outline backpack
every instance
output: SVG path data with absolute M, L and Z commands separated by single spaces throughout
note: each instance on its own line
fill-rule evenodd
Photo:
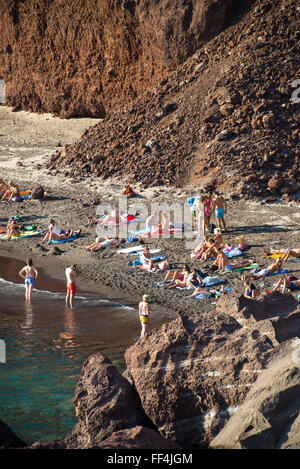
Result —
M 208 230 L 210 234 L 214 234 L 214 231 L 216 227 L 215 224 L 210 224 L 209 223 Z

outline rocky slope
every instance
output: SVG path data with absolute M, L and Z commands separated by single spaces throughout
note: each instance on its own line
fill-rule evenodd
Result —
M 76 389 L 74 401 L 78 424 L 74 434 L 64 439 L 48 443 L 36 443 L 33 448 L 116 448 L 119 444 L 123 448 L 207 448 L 210 443 L 214 447 L 299 447 L 299 379 L 300 309 L 294 297 L 276 292 L 258 300 L 250 300 L 242 306 L 243 300 L 237 295 L 233 296 L 231 305 L 224 299 L 219 300 L 218 309 L 205 314 L 194 314 L 184 315 L 159 329 L 150 332 L 126 351 L 125 356 L 127 368 L 122 377 L 109 360 L 98 354 L 91 356 L 83 366 L 82 375 Z M 236 434 L 235 441 L 231 440 L 232 433 Z M 244 314 L 237 315 L 238 310 Z
M 7 83 L 7 104 L 27 110 L 38 112 L 50 112 L 62 117 L 79 116 L 103 117 L 114 106 L 133 99 L 143 90 L 148 89 L 159 81 L 180 64 L 204 43 L 222 30 L 233 13 L 236 0 L 174 0 L 170 2 L 166 0 L 99 0 L 0 0 L 0 77 Z
M 297 26 L 299 11 L 296 0 L 262 0 L 242 3 L 244 10 L 232 25 L 197 50 L 195 54 L 162 80 L 159 84 L 140 96 L 132 103 L 114 110 L 101 123 L 85 132 L 78 143 L 64 148 L 51 157 L 46 166 L 52 172 L 63 170 L 66 176 L 77 181 L 91 174 L 101 179 L 112 176 L 127 177 L 128 182 L 142 181 L 145 185 L 174 184 L 182 186 L 188 181 L 205 189 L 218 187 L 222 191 L 245 197 L 277 195 L 288 201 L 299 196 L 299 105 L 291 100 L 294 89 L 291 84 L 298 78 L 299 62 L 299 33 Z

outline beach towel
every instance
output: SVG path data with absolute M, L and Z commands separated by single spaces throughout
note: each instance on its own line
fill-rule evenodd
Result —
M 203 279 L 203 286 L 206 287 L 212 286 L 218 284 L 223 283 L 223 280 L 217 277 L 207 276 Z
M 253 269 L 259 267 L 258 264 L 254 263 L 250 265 L 249 266 L 236 269 L 232 270 L 226 270 L 225 268 L 225 271 L 220 275 L 227 273 L 234 272 L 238 271 L 243 270 Z
M 118 226 L 135 222 L 140 222 L 140 220 L 131 215 L 127 215 L 124 219 L 120 219 L 120 220 L 118 223 L 114 221 L 110 221 L 103 224 L 103 226 L 107 227 L 112 226 Z
M 269 274 L 268 275 L 268 276 L 272 276 L 276 275 L 289 273 L 289 270 L 285 269 L 281 269 L 281 270 L 280 272 L 276 272 Z
M 20 195 L 20 197 L 18 199 L 22 200 L 26 198 L 30 198 L 31 190 L 29 189 L 21 189 L 20 191 L 19 189 Z M 3 200 L 3 202 L 9 199 L 10 196 L 6 196 Z
M 200 294 L 196 296 L 193 298 L 200 299 L 208 299 L 212 297 L 210 295 Z
M 66 242 L 70 242 L 78 238 L 78 235 L 77 234 L 69 238 L 60 240 L 52 240 L 51 243 L 56 244 L 64 243 Z
M 153 249 L 148 252 L 151 254 L 155 254 L 162 251 L 160 250 L 162 249 Z M 140 255 L 142 254 L 136 251 L 134 251 L 129 254 L 132 256 Z
M 230 258 L 236 257 L 238 256 L 242 256 L 243 254 L 243 253 L 240 249 L 234 248 L 233 249 L 227 252 L 225 251 L 223 251 L 229 259 Z
M 162 234 L 165 233 L 160 230 L 158 228 L 157 230 L 151 231 L 146 232 L 140 235 L 144 238 L 147 237 L 152 237 L 164 235 Z M 166 232 L 171 234 L 172 233 L 178 232 L 182 232 L 182 229 L 176 229 L 172 228 L 167 230 L 166 231 Z
M 157 256 L 153 258 L 153 262 L 156 263 L 164 260 L 166 259 L 162 256 Z M 133 263 L 129 264 L 133 266 L 138 266 L 142 265 L 142 261 L 139 259 L 136 260 L 131 262 Z
M 137 252 L 143 250 L 144 248 L 144 246 L 134 246 L 127 248 L 123 248 L 116 251 L 119 254 L 129 254 L 133 252 Z
M 279 259 L 283 257 L 283 253 L 279 253 L 281 254 L 273 254 L 266 256 L 269 258 L 273 258 L 275 260 Z
M 27 237 L 31 237 L 36 235 L 41 234 L 45 231 L 43 230 L 36 230 L 32 231 L 25 231 L 24 233 L 22 230 L 19 237 L 12 236 L 11 239 L 12 240 L 14 240 Z M 4 232 L 3 234 L 0 234 L 0 240 L 7 240 L 7 236 Z

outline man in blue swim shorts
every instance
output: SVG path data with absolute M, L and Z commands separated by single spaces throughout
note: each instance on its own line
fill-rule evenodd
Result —
M 216 193 L 214 200 L 215 209 L 215 213 L 217 221 L 218 228 L 221 230 L 221 223 L 223 226 L 224 230 L 226 230 L 226 226 L 224 218 L 224 215 L 227 211 L 227 207 L 225 198 L 223 196 Z
M 35 281 L 38 275 L 38 273 L 37 269 L 33 266 L 33 262 L 32 259 L 28 258 L 26 262 L 27 262 L 27 265 L 23 267 L 23 268 L 19 273 L 19 274 L 25 281 L 25 301 L 29 303 L 30 303 L 32 294 L 32 291 L 35 284 Z

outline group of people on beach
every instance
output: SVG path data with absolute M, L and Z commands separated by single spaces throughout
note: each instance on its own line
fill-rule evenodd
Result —
M 247 268 L 254 263 L 254 259 L 231 260 L 229 253 L 234 247 L 224 243 L 223 234 L 227 229 L 225 219 L 227 208 L 225 197 L 218 193 L 213 194 L 209 193 L 205 195 L 198 194 L 194 199 L 192 210 L 194 221 L 193 228 L 198 234 L 202 233 L 204 237 L 198 245 L 192 250 L 190 255 L 192 260 L 202 263 L 212 260 L 212 267 L 215 273 L 219 274 Z M 280 273 L 284 262 L 292 257 L 300 259 L 300 247 L 277 250 L 271 249 L 265 252 L 266 256 L 275 256 L 276 260 L 264 269 L 255 268 L 241 277 L 244 287 L 244 296 L 249 299 L 256 299 L 262 294 L 255 286 L 254 281 L 276 273 Z M 186 263 L 182 270 L 168 270 L 160 286 L 172 289 L 179 287 L 193 289 L 192 297 L 199 295 L 203 297 L 210 297 L 211 293 L 204 287 L 202 278 L 197 268 L 191 269 Z M 63 230 L 57 226 L 55 221 L 52 217 L 49 223 L 48 230 L 41 243 L 62 242 L 79 236 L 81 230 Z M 161 235 L 173 228 L 166 213 L 152 212 L 146 220 L 146 229 Z M 18 274 L 25 280 L 25 301 L 30 303 L 34 286 L 39 272 L 33 265 L 32 259 L 27 259 L 27 263 Z M 79 268 L 74 264 L 64 270 L 67 281 L 66 305 L 73 308 L 75 295 L 77 290 L 76 281 L 79 275 Z M 150 273 L 168 269 L 168 262 L 165 258 L 160 262 L 155 264 L 148 245 L 146 245 L 141 255 L 141 267 Z M 113 238 L 109 236 L 102 237 L 98 236 L 95 242 L 85 247 L 86 251 L 95 252 L 110 247 L 116 247 L 126 242 L 126 239 Z M 148 296 L 144 295 L 142 300 L 139 304 L 139 315 L 142 327 L 141 338 L 145 335 L 150 319 L 150 310 Z M 6 227 L 0 227 L 0 233 L 7 233 L 7 239 L 20 236 L 22 226 L 15 217 L 10 217 Z M 0 178 L 0 190 L 3 194 L 1 200 L 10 200 L 20 195 L 19 187 L 10 180 L 7 186 Z M 111 209 L 111 211 L 101 218 L 90 219 L 89 224 L 95 224 L 120 223 L 124 218 L 116 209 Z M 279 279 L 272 291 L 281 289 L 284 293 L 287 289 L 294 290 L 300 287 L 300 280 L 293 276 Z M 239 248 L 244 251 L 248 247 L 243 236 L 239 236 Z M 227 294 L 223 284 L 218 293 L 220 295 Z M 218 227 L 210 222 L 214 213 Z M 145 243 L 139 238 L 141 245 Z

